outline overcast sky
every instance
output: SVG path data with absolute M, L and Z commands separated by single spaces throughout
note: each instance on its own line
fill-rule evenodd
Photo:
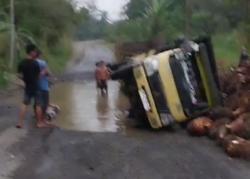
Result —
M 86 4 L 87 3 L 95 1 L 97 8 L 101 10 L 109 12 L 108 13 L 108 15 L 109 19 L 113 21 L 118 20 L 121 18 L 121 14 L 123 6 L 125 5 L 128 0 L 74 0 L 78 3 L 78 6 L 82 6 Z

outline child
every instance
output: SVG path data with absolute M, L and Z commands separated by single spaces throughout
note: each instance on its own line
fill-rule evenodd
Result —
M 97 63 L 96 62 L 95 78 L 96 76 L 97 88 L 99 88 L 101 90 L 101 94 L 104 95 L 104 94 L 108 94 L 108 90 L 107 81 L 109 79 L 110 75 L 110 73 L 104 61 L 102 61 Z

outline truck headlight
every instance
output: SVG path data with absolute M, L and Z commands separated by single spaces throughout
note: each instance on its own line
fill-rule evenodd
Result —
M 153 75 L 157 70 L 158 72 L 159 66 L 159 60 L 158 62 L 157 58 L 149 57 L 151 58 L 147 58 L 144 62 L 144 66 L 147 74 L 149 76 Z

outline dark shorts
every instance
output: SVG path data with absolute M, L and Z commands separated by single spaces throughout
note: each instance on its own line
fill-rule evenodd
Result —
M 40 101 L 43 112 L 46 112 L 47 108 L 49 104 L 49 91 L 40 91 L 40 99 L 41 97 Z
M 97 85 L 98 88 L 103 89 L 107 89 L 107 81 L 105 80 L 100 80 Z
M 34 111 L 36 110 L 35 108 L 37 105 L 41 107 L 43 112 L 44 113 L 45 113 L 49 104 L 49 91 L 39 91 L 39 93 L 37 99 L 34 100 L 34 104 L 33 108 L 34 106 Z
M 23 104 L 28 105 L 30 105 L 31 101 L 34 100 L 36 104 L 37 105 L 41 106 L 41 93 L 39 91 L 31 90 L 25 90 L 24 93 Z

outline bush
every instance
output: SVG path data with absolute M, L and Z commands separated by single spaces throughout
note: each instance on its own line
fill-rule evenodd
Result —
M 0 59 L 0 88 L 2 88 L 6 86 L 7 85 L 7 81 L 5 77 L 6 67 L 4 64 L 2 59 Z
M 64 69 L 67 63 L 71 56 L 72 52 L 72 47 L 71 38 L 65 35 L 64 35 L 53 48 L 48 48 L 47 46 L 41 45 L 41 47 L 43 54 L 43 59 L 47 61 L 50 68 L 52 72 L 57 74 L 63 72 Z
M 238 64 L 239 57 L 241 48 L 241 44 L 237 37 L 237 32 L 232 32 L 230 33 L 218 34 L 214 36 L 213 41 L 213 42 L 215 53 L 217 60 L 225 62 L 225 64 L 229 66 L 232 65 Z
M 245 46 L 250 52 L 250 23 L 244 23 L 240 24 L 238 32 L 238 37 L 242 45 Z

